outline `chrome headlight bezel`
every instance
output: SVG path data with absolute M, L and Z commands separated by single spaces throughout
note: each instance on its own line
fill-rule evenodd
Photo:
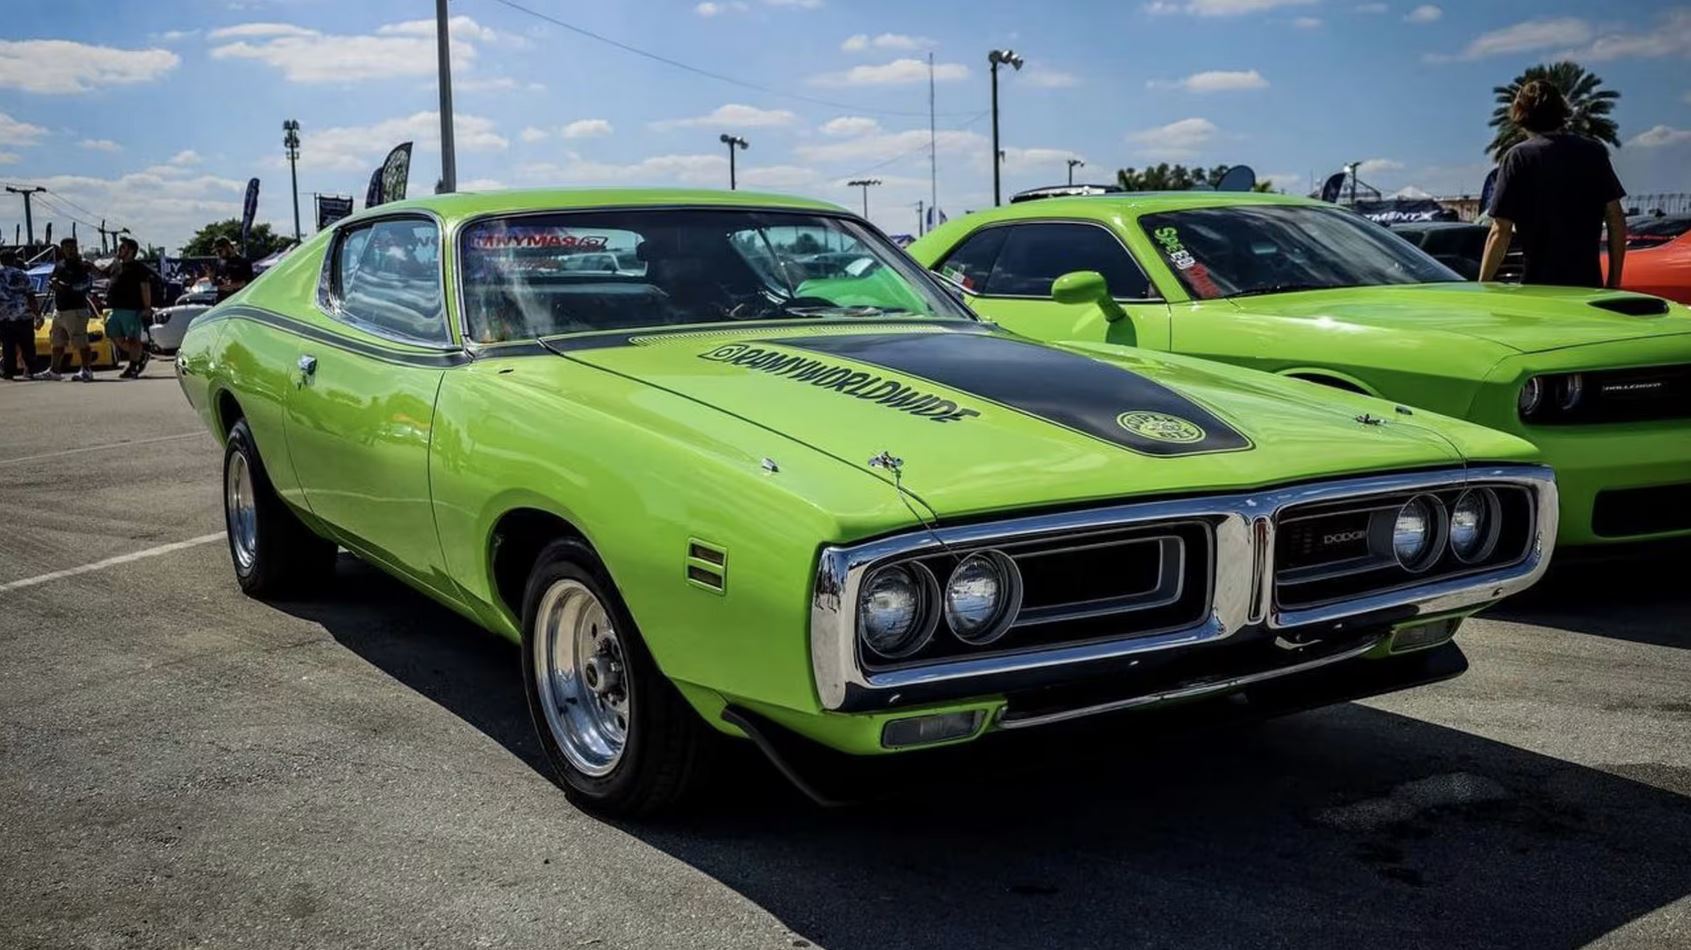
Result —
M 931 642 L 939 621 L 937 606 L 939 591 L 937 579 L 925 565 L 911 561 L 901 561 L 878 567 L 866 576 L 859 592 L 856 607 L 858 638 L 865 650 L 886 660 L 897 660 L 907 658 L 919 652 Z M 892 649 L 884 649 L 876 644 L 870 633 L 870 625 L 866 610 L 869 598 L 876 592 L 875 581 L 897 572 L 907 576 L 916 601 L 908 634 Z
M 1009 630 L 1019 611 L 1023 595 L 1021 573 L 1013 559 L 998 550 L 988 549 L 969 553 L 960 560 L 949 576 L 941 594 L 942 614 L 951 633 L 959 640 L 972 646 L 983 646 L 993 643 Z M 984 622 L 972 627 L 960 622 L 953 604 L 953 593 L 965 569 L 981 564 L 998 576 L 999 592 L 992 610 Z
M 1423 573 L 1437 563 L 1444 551 L 1448 529 L 1448 514 L 1442 501 L 1430 493 L 1422 493 L 1409 498 L 1399 509 L 1394 518 L 1392 528 L 1391 551 L 1399 566 L 1406 571 L 1413 574 Z M 1422 546 L 1411 556 L 1407 556 L 1399 549 L 1398 530 L 1405 517 L 1415 505 L 1425 509 L 1423 539 Z
M 1449 518 L 1450 525 L 1448 547 L 1453 556 L 1464 565 L 1484 561 L 1496 546 L 1502 527 L 1501 504 L 1495 491 L 1490 488 L 1481 486 L 1465 490 L 1451 507 Z M 1472 544 L 1465 545 L 1460 534 L 1465 528 L 1460 527 L 1464 507 L 1472 498 L 1480 505 L 1480 520 L 1475 532 Z

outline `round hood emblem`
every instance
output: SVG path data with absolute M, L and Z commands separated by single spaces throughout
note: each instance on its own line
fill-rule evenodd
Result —
M 1116 419 L 1118 425 L 1126 431 L 1145 438 L 1166 443 L 1187 444 L 1199 442 L 1205 438 L 1205 432 L 1201 427 L 1185 419 L 1168 414 L 1145 411 L 1122 412 Z

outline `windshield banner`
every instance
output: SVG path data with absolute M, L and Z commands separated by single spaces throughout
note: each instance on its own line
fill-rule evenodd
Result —
M 1413 199 L 1403 198 L 1372 201 L 1357 201 L 1353 207 L 1356 212 L 1380 224 L 1433 221 L 1458 221 L 1457 213 L 1442 206 L 1435 200 L 1428 198 Z

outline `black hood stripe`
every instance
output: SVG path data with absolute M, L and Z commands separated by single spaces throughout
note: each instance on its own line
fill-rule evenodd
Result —
M 1129 370 L 1061 349 L 1004 336 L 981 334 L 883 334 L 848 336 L 786 337 L 764 341 L 769 345 L 813 351 L 905 373 L 985 399 L 1133 451 L 1163 457 L 1235 451 L 1253 448 L 1250 440 L 1211 411 L 1163 385 Z M 1162 431 L 1163 438 L 1147 436 L 1145 431 Z

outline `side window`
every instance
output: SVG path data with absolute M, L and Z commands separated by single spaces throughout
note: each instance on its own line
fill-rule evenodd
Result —
M 934 269 L 937 273 L 971 293 L 984 294 L 987 280 L 1005 242 L 1008 228 L 994 227 L 975 233 L 956 248 Z
M 987 294 L 991 296 L 1048 297 L 1055 278 L 1074 271 L 1093 270 L 1104 277 L 1113 297 L 1120 299 L 1141 299 L 1151 296 L 1148 280 L 1116 237 L 1102 227 L 1084 224 L 1036 223 L 1001 228 L 1011 232 L 987 281 Z
M 430 343 L 449 343 L 451 338 L 446 319 L 439 267 L 439 234 L 433 222 L 419 219 L 382 220 L 347 232 L 337 240 L 331 293 L 340 310 L 350 318 L 391 334 Z

